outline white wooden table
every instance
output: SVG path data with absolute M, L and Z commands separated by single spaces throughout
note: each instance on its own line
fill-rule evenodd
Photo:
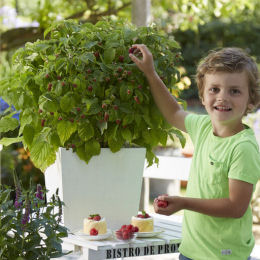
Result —
M 151 214 L 154 218 L 154 224 L 155 228 L 163 229 L 165 231 L 156 237 L 150 238 L 137 238 L 133 241 L 129 243 L 122 242 L 117 240 L 112 236 L 106 240 L 100 241 L 89 241 L 79 236 L 70 234 L 68 237 L 63 239 L 64 243 L 63 242 L 64 248 L 73 250 L 73 256 L 78 255 L 77 259 L 99 260 L 108 259 L 123 259 L 126 257 L 134 257 L 150 255 L 155 255 L 171 253 L 177 253 L 179 245 L 181 241 L 181 220 L 173 221 L 171 217 L 167 217 L 156 214 Z M 68 259 L 72 259 L 68 255 Z M 61 258 L 66 260 L 66 257 Z

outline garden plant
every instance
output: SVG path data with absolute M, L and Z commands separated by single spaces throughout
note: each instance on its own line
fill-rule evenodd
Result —
M 29 150 L 31 159 L 35 165 L 43 171 L 50 165 L 55 162 L 57 152 L 59 147 L 73 149 L 81 159 L 88 163 L 92 156 L 98 155 L 102 147 L 109 147 L 112 152 L 117 152 L 123 147 L 145 147 L 147 160 L 149 165 L 159 161 L 151 150 L 159 144 L 166 145 L 168 137 L 173 139 L 175 134 L 184 146 L 185 140 L 180 131 L 172 128 L 164 119 L 158 110 L 151 95 L 148 83 L 142 72 L 139 71 L 129 57 L 129 52 L 136 52 L 132 45 L 136 43 L 145 43 L 152 52 L 156 69 L 162 79 L 173 94 L 178 90 L 176 85 L 181 77 L 178 68 L 181 55 L 178 43 L 171 38 L 161 33 L 154 27 L 145 27 L 137 28 L 124 20 L 114 21 L 110 19 L 101 21 L 94 25 L 89 23 L 82 24 L 69 20 L 56 23 L 45 31 L 45 40 L 39 40 L 33 43 L 28 43 L 14 54 L 10 77 L 2 80 L 0 93 L 4 100 L 13 105 L 20 113 L 20 122 L 8 115 L 0 120 L 0 132 L 7 132 L 20 125 L 18 138 L 2 138 L 1 143 L 7 145 L 16 142 L 23 142 L 24 147 Z
M 23 190 L 17 177 L 15 179 L 15 189 L 13 189 L 8 186 L 0 186 L 0 259 L 6 260 L 13 259 L 25 260 L 42 259 L 49 259 L 55 257 L 59 257 L 63 255 L 61 244 L 62 242 L 61 238 L 65 237 L 68 235 L 66 227 L 61 225 L 62 208 L 63 204 L 58 195 L 58 191 L 47 204 L 45 201 L 45 190 L 43 190 L 40 184 L 35 187 L 31 186 L 28 190 Z M 15 193 L 15 200 L 11 199 L 13 193 Z

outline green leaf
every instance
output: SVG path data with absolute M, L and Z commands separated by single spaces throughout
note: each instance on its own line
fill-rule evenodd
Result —
M 5 117 L 0 120 L 0 132 L 6 132 L 16 129 L 19 125 L 19 121 L 17 120 L 18 119 Z
M 60 101 L 60 105 L 61 109 L 65 112 L 69 112 L 73 107 L 74 106 L 74 102 L 72 102 L 73 100 L 67 95 L 65 96 L 63 96 Z
M 24 129 L 23 130 L 23 136 L 25 143 L 28 145 L 29 149 L 31 145 L 34 137 L 34 132 L 35 132 L 33 127 L 30 125 L 25 125 Z
M 111 48 L 107 49 L 104 51 L 104 59 L 105 63 L 110 64 L 108 63 L 112 63 L 113 59 L 114 61 L 115 55 L 115 49 Z
M 72 123 L 69 121 L 61 120 L 57 125 L 57 132 L 59 137 L 62 144 L 63 145 L 77 129 L 77 125 L 76 123 Z
M 31 150 L 30 151 L 30 157 L 35 166 L 40 169 L 44 172 L 48 166 L 54 163 L 56 159 L 56 152 L 53 148 L 48 142 L 44 141 L 40 142 L 38 142 L 33 145 Z
M 11 138 L 7 138 L 5 137 L 0 140 L 0 144 L 5 145 L 3 146 L 8 146 L 14 143 L 18 143 L 23 141 L 23 137 Z
M 108 145 L 111 151 L 114 153 L 120 150 L 124 143 L 124 139 L 121 137 L 120 139 L 120 136 L 117 136 L 117 139 L 111 138 L 108 139 Z
M 91 123 L 83 123 L 78 126 L 78 133 L 81 140 L 86 141 L 93 137 L 94 135 L 94 129 Z
M 123 128 L 121 131 L 122 137 L 126 140 L 130 142 L 132 139 L 132 135 L 131 131 L 127 128 Z
M 101 150 L 99 142 L 94 139 L 92 139 L 88 141 L 85 144 L 85 148 L 86 152 L 91 154 L 92 156 L 95 155 L 99 155 Z
M 129 124 L 133 122 L 134 118 L 134 114 L 130 114 L 126 115 L 123 119 L 123 124 L 122 122 L 123 126 L 124 126 Z

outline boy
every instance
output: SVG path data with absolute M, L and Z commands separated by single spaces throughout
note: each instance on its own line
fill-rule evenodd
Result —
M 219 260 L 223 259 L 236 260 L 247 260 L 254 246 L 254 238 L 252 232 L 252 217 L 250 202 L 255 185 L 260 177 L 260 156 L 257 143 L 252 130 L 242 123 L 242 117 L 259 103 L 259 76 L 256 64 L 248 55 L 238 48 L 225 48 L 219 51 L 210 53 L 202 62 L 197 69 L 196 79 L 199 91 L 199 95 L 208 115 L 196 115 L 185 112 L 172 96 L 155 71 L 152 55 L 145 45 L 133 45 L 144 56 L 141 60 L 131 54 L 131 58 L 144 73 L 149 81 L 151 92 L 158 107 L 168 122 L 177 128 L 188 133 L 191 137 L 195 149 L 187 188 L 186 197 L 160 195 L 158 199 L 168 201 L 168 207 L 159 209 L 155 200 L 154 206 L 155 212 L 166 215 L 172 214 L 184 208 L 182 240 L 179 250 L 181 259 L 206 260 Z

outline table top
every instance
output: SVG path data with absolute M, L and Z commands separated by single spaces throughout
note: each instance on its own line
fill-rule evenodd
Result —
M 156 214 L 153 214 L 154 222 L 154 226 L 155 230 L 163 230 L 163 232 L 156 236 L 152 237 L 148 237 L 144 238 L 138 237 L 134 240 L 129 242 L 119 241 L 112 235 L 108 238 L 104 240 L 94 241 L 90 241 L 81 236 L 73 234 L 69 234 L 68 238 L 63 238 L 64 243 L 72 245 L 79 251 L 83 252 L 88 250 L 88 256 L 93 255 L 93 258 L 89 257 L 86 259 L 111 259 L 117 256 L 122 257 L 126 257 L 146 255 L 161 254 L 178 252 L 178 248 L 181 241 L 181 231 L 182 225 L 180 219 L 174 219 Z M 102 258 L 97 256 L 94 255 L 101 255 L 102 253 Z M 90 250 L 93 254 L 89 254 Z

